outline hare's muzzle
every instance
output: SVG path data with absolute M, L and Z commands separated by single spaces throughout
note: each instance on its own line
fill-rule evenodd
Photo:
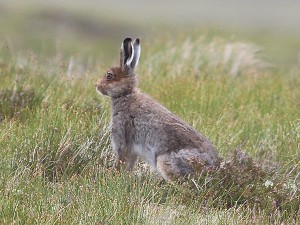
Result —
M 100 82 L 97 82 L 95 85 L 97 92 L 98 92 L 103 95 L 107 95 L 107 92 L 103 86 L 103 84 L 102 86 Z
M 100 86 L 98 82 L 96 83 L 95 84 L 96 89 L 99 93 L 100 91 Z

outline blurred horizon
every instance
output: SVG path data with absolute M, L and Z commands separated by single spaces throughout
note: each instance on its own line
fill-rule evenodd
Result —
M 152 1 L 140 0 L 123 1 L 117 0 L 104 0 L 98 1 L 94 0 L 88 1 L 75 1 L 67 0 L 59 1 L 57 0 L 40 2 L 36 0 L 29 0 L 25 2 L 3 0 L 0 7 L 8 10 L 36 8 L 53 7 L 52 9 L 68 10 L 89 13 L 89 16 L 98 14 L 99 18 L 103 17 L 130 22 L 137 25 L 141 23 L 160 24 L 175 26 L 181 25 L 196 26 L 200 24 L 205 25 L 210 25 L 212 24 L 243 28 L 245 25 L 255 29 L 265 29 L 277 31 L 279 30 L 300 33 L 300 25 L 299 27 L 300 16 L 299 12 L 300 8 L 300 2 L 295 0 L 279 1 L 281 0 L 270 0 L 262 2 L 257 0 L 253 1 L 227 0 L 229 1 L 203 0 L 199 1 L 195 0 L 183 1 L 161 1 L 156 0 Z
M 226 35 L 233 38 L 236 36 L 240 39 L 258 44 L 266 52 L 267 58 L 273 59 L 278 63 L 289 64 L 300 63 L 300 54 L 296 47 L 300 45 L 300 12 L 300 1 L 291 0 L 285 1 L 274 0 L 262 1 L 242 1 L 238 0 L 218 1 L 203 0 L 199 1 L 194 0 L 184 1 L 159 1 L 133 0 L 129 1 L 111 0 L 72 1 L 68 0 L 41 1 L 33 0 L 23 1 L 11 0 L 13 1 L 3 0 L 0 4 L 0 22 L 1 28 L 0 37 L 5 43 L 9 41 L 13 49 L 21 49 L 25 48 L 39 52 L 47 51 L 54 51 L 62 46 L 71 54 L 78 52 L 85 52 L 85 54 L 99 54 L 104 55 L 111 59 L 115 53 L 110 54 L 110 51 L 119 48 L 119 42 L 126 36 L 138 36 L 144 39 L 152 40 L 165 33 L 182 32 L 191 36 L 206 32 L 221 36 Z

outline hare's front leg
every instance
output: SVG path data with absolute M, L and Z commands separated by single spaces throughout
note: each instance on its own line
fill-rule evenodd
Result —
M 119 146 L 115 148 L 113 147 L 114 152 L 115 150 L 116 155 L 115 168 L 119 171 L 122 165 L 126 164 L 126 171 L 131 172 L 133 169 L 136 163 L 137 159 L 137 155 L 134 153 L 127 150 L 127 149 L 120 146 Z M 114 144 L 113 145 L 114 147 Z
M 112 134 L 112 148 L 116 155 L 116 158 L 114 167 L 118 170 L 120 170 L 121 165 L 125 163 L 126 159 L 126 147 L 125 138 L 123 142 L 122 138 L 121 140 L 118 135 L 116 135 Z
M 126 145 L 126 139 L 124 138 L 122 138 L 122 136 L 125 137 L 120 133 L 113 133 L 112 136 L 112 148 L 116 155 L 115 168 L 120 171 L 120 167 L 126 163 L 127 164 L 126 169 L 126 171 L 132 171 L 132 170 L 136 163 L 137 159 L 137 155 L 129 149 L 128 148 Z
M 131 172 L 133 169 L 135 165 L 137 160 L 137 156 L 134 152 L 130 151 L 129 150 L 126 158 L 127 167 L 126 165 L 126 171 Z
M 130 142 L 128 135 L 128 129 L 126 131 L 126 127 L 128 128 L 127 123 L 127 119 L 123 117 L 123 114 L 119 113 L 112 119 L 111 134 L 111 140 L 113 151 L 114 151 L 116 155 L 115 167 L 118 171 L 119 170 L 126 164 L 126 171 L 131 171 L 135 165 L 137 160 L 137 156 L 135 152 L 134 152 L 131 145 L 129 144 Z

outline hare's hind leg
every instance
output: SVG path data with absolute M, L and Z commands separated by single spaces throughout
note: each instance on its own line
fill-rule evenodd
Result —
M 177 179 L 177 178 L 186 176 L 194 173 L 193 166 L 189 165 L 188 160 L 187 160 L 179 156 L 178 153 L 172 153 L 170 154 L 165 154 L 157 157 L 157 169 L 163 177 L 164 179 L 169 180 Z
M 182 150 L 168 154 L 161 155 L 157 157 L 157 169 L 166 180 L 182 177 L 193 174 L 196 172 L 200 172 L 205 169 L 212 166 L 212 160 L 209 154 L 205 152 L 201 152 L 197 149 L 182 149 Z

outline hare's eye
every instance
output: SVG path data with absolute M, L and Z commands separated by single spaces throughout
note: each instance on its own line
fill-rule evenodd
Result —
M 108 80 L 112 80 L 113 76 L 113 74 L 109 72 L 106 74 L 107 81 Z

